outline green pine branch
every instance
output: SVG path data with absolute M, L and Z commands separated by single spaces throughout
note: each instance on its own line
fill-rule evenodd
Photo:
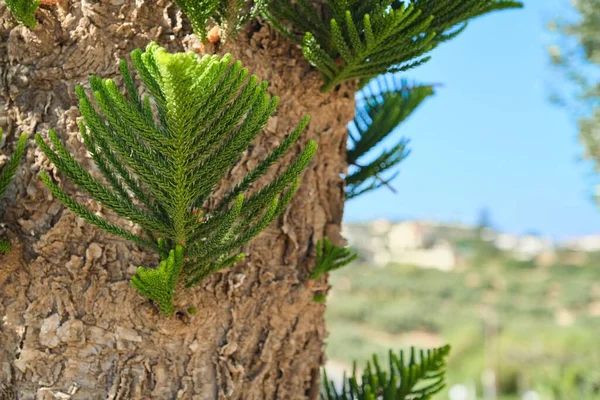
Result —
M 265 9 L 269 0 L 176 0 L 177 4 L 188 17 L 190 21 L 195 34 L 203 41 L 207 39 L 208 28 L 211 21 L 219 27 L 220 35 L 220 39 L 224 41 L 235 36 L 245 23 L 254 18 Z
M 445 387 L 446 359 L 450 352 L 450 346 L 447 345 L 443 347 L 416 353 L 415 349 L 411 348 L 409 357 L 401 350 L 397 356 L 394 352 L 389 351 L 389 365 L 386 370 L 380 366 L 377 356 L 373 356 L 372 363 L 368 362 L 366 367 L 359 381 L 355 363 L 352 376 L 344 380 L 342 388 L 335 388 L 334 383 L 328 380 L 325 370 L 324 375 L 324 382 L 321 400 L 428 400 L 441 391 Z
M 268 21 L 288 37 L 302 45 L 303 53 L 307 60 L 320 71 L 324 82 L 322 91 L 328 91 L 345 81 L 358 79 L 363 83 L 383 73 L 404 71 L 426 62 L 429 58 L 428 53 L 440 44 L 456 36 L 463 30 L 470 19 L 497 10 L 523 7 L 520 2 L 508 0 L 351 0 L 326 0 L 323 11 L 307 0 L 274 0 L 263 14 Z
M 11 247 L 10 243 L 8 241 L 4 240 L 0 240 L 0 254 L 4 254 L 8 253 L 9 250 L 10 252 Z
M 326 293 L 325 293 L 320 292 L 313 295 L 313 301 L 318 304 L 323 304 L 325 303 L 327 298 Z
M 410 85 L 404 80 L 399 83 L 382 77 L 372 81 L 357 94 L 355 117 L 348 125 L 349 147 L 347 151 L 347 160 L 351 172 L 345 177 L 346 185 L 346 198 L 350 199 L 383 186 L 391 187 L 389 182 L 397 176 L 397 172 L 390 175 L 386 174 L 391 171 L 408 156 L 409 152 L 407 148 L 408 140 L 404 138 L 398 139 L 391 148 L 384 150 L 374 156 L 373 148 L 391 136 L 399 125 L 403 122 L 430 96 L 434 94 L 433 86 L 424 85 Z
M 4 0 L 7 7 L 11 12 L 16 20 L 20 23 L 26 26 L 31 29 L 35 28 L 36 24 L 35 14 L 40 4 L 40 0 Z
M 26 146 L 26 141 L 27 137 L 24 133 L 18 140 L 14 151 L 12 155 L 0 170 L 0 199 L 2 198 L 15 175 L 20 162 L 25 152 Z M 6 254 L 10 249 L 10 243 L 0 239 L 0 254 Z M 1 141 L 3 134 L 2 128 L 0 128 L 0 141 Z
M 158 267 L 154 269 L 149 269 L 142 267 L 138 267 L 136 273 L 133 277 L 131 283 L 134 288 L 143 295 L 149 298 L 157 303 L 161 312 L 166 315 L 172 315 L 174 311 L 173 301 L 177 280 L 184 263 L 183 246 L 177 245 L 174 250 L 170 250 L 168 256 L 162 259 Z
M 0 170 L 0 199 L 4 194 L 8 186 L 12 180 L 15 175 L 20 162 L 25 152 L 27 136 L 23 133 L 19 138 L 16 145 L 15 149 L 12 155 L 4 166 Z M 0 130 L 0 140 L 2 139 L 3 133 L 2 127 Z
M 310 275 L 310 279 L 315 280 L 322 276 L 323 274 L 342 268 L 358 258 L 358 254 L 346 247 L 337 246 L 331 243 L 327 237 L 325 237 L 316 243 L 316 260 L 315 267 Z M 313 297 L 313 301 L 316 303 L 324 303 L 326 300 L 326 293 L 318 292 Z
M 347 265 L 358 258 L 358 254 L 355 253 L 347 247 L 340 247 L 331 243 L 327 237 L 325 237 L 318 241 L 316 247 L 316 265 L 312 272 L 311 271 L 310 279 L 317 279 L 325 273 L 339 269 Z
M 50 190 L 65 206 L 90 223 L 110 233 L 158 251 L 165 265 L 154 272 L 139 270 L 133 284 L 143 294 L 157 301 L 162 311 L 169 310 L 167 290 L 181 272 L 186 285 L 190 286 L 244 258 L 237 251 L 267 227 L 289 204 L 299 183 L 299 177 L 316 153 L 316 143 L 310 140 L 300 155 L 269 184 L 258 188 L 256 181 L 284 156 L 298 139 L 308 123 L 308 117 L 275 149 L 244 177 L 231 185 L 222 199 L 214 198 L 214 192 L 230 174 L 230 170 L 253 142 L 276 109 L 278 98 L 267 95 L 267 83 L 260 81 L 238 62 L 232 62 L 230 55 L 200 57 L 193 53 L 170 53 L 153 42 L 144 52 L 137 50 L 131 53 L 132 65 L 151 96 L 139 97 L 136 83 L 125 60 L 121 64 L 125 95 L 111 79 L 90 78 L 91 98 L 81 86 L 76 89 L 83 121 L 80 125 L 81 135 L 103 179 L 95 178 L 72 157 L 53 130 L 49 132 L 49 142 L 36 134 L 36 142 L 53 164 L 82 190 L 105 207 L 142 228 L 144 234 L 135 234 L 96 215 L 74 200 L 45 174 L 40 176 Z M 182 247 L 183 268 L 176 267 L 179 259 L 177 245 Z M 174 261 L 170 261 L 171 250 L 175 250 Z M 253 188 L 253 195 L 245 194 Z

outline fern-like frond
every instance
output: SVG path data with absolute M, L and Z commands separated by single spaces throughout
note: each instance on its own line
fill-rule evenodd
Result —
M 143 295 L 149 298 L 157 303 L 161 312 L 166 315 L 172 315 L 174 311 L 173 301 L 176 284 L 184 263 L 183 246 L 177 245 L 174 249 L 170 250 L 169 255 L 160 262 L 158 268 L 150 269 L 139 266 L 131 281 L 132 286 Z
M 317 279 L 325 273 L 339 269 L 347 265 L 358 258 L 358 254 L 355 253 L 347 247 L 340 247 L 331 243 L 327 237 L 325 237 L 316 243 L 316 265 L 312 272 L 311 271 L 310 279 Z
M 14 151 L 12 155 L 4 166 L 0 168 L 0 198 L 3 196 L 8 186 L 12 180 L 15 174 L 19 164 L 25 152 L 27 136 L 23 133 L 18 140 Z M 2 139 L 3 131 L 0 127 L 0 140 Z
M 389 351 L 389 365 L 387 369 L 382 368 L 376 355 L 373 356 L 372 362 L 368 362 L 366 367 L 362 374 L 360 381 L 357 373 L 355 364 L 352 376 L 344 380 L 342 388 L 336 388 L 333 382 L 329 381 L 325 370 L 323 390 L 321 396 L 321 400 L 428 400 L 441 391 L 445 387 L 446 359 L 450 352 L 450 346 L 446 345 L 440 348 L 418 352 L 412 347 L 408 356 L 401 350 L 397 356 L 394 352 Z
M 140 98 L 135 83 L 126 62 L 120 63 L 126 94 L 122 93 L 112 80 L 91 76 L 92 99 L 80 86 L 76 90 L 83 122 L 80 126 L 82 138 L 104 179 L 94 178 L 72 157 L 54 132 L 50 130 L 48 143 L 39 135 L 35 135 L 38 145 L 57 168 L 95 200 L 118 215 L 140 226 L 145 234 L 137 235 L 94 214 L 72 199 L 44 173 L 42 179 L 55 196 L 80 217 L 106 231 L 159 251 L 164 262 L 175 247 L 181 245 L 184 258 L 183 272 L 188 286 L 198 282 L 212 273 L 229 266 L 244 256 L 234 253 L 268 226 L 286 207 L 296 190 L 301 173 L 311 161 L 316 151 L 316 143 L 312 140 L 289 166 L 269 184 L 256 188 L 256 181 L 296 143 L 308 122 L 308 117 L 270 154 L 238 182 L 234 182 L 221 200 L 215 199 L 213 193 L 260 132 L 277 107 L 278 98 L 267 95 L 267 83 L 252 75 L 238 62 L 232 62 L 230 55 L 200 57 L 193 53 L 170 53 L 152 42 L 144 52 L 137 50 L 132 53 L 132 63 L 151 97 Z M 252 195 L 244 194 L 250 188 L 255 189 Z
M 18 140 L 14 151 L 12 155 L 4 165 L 0 169 L 0 199 L 2 198 L 14 176 L 24 154 L 26 147 L 26 141 L 27 137 L 24 133 Z M 8 241 L 0 240 L 0 254 L 6 254 L 10 249 L 10 244 Z M 0 128 L 0 141 L 2 140 L 3 132 L 2 128 Z
M 322 91 L 328 91 L 345 81 L 357 79 L 364 83 L 376 76 L 384 73 L 404 71 L 426 62 L 430 58 L 426 55 L 438 45 L 454 37 L 464 29 L 468 20 L 489 12 L 504 9 L 522 7 L 521 2 L 506 0 L 368 0 L 363 1 L 349 0 L 327 0 L 323 12 L 307 0 L 273 0 L 267 11 L 263 13 L 267 20 L 286 35 L 302 44 L 303 52 L 308 61 L 320 71 L 324 82 Z
M 255 17 L 266 8 L 268 0 L 176 0 L 176 2 L 188 17 L 191 23 L 195 34 L 203 41 L 207 39 L 208 28 L 211 21 L 215 23 L 219 29 L 219 38 L 224 41 L 234 36 L 240 30 L 243 25 Z
M 36 26 L 35 14 L 40 4 L 40 0 L 4 0 L 7 7 L 11 12 L 16 20 L 20 23 L 32 29 Z
M 404 80 L 399 83 L 384 76 L 374 80 L 357 93 L 355 117 L 348 126 L 349 147 L 347 151 L 347 160 L 351 171 L 345 178 L 347 199 L 355 198 L 359 195 L 383 186 L 389 187 L 389 183 L 398 173 L 387 174 L 396 166 L 408 156 L 409 152 L 407 148 L 408 140 L 402 137 L 390 148 L 382 151 L 373 158 L 373 148 L 389 137 L 402 122 L 406 120 L 425 99 L 434 94 L 433 87 L 428 85 L 410 85 Z

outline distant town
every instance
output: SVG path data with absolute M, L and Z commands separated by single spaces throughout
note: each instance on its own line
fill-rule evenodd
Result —
M 457 224 L 444 224 L 433 221 L 415 220 L 397 222 L 382 219 L 361 223 L 343 223 L 342 232 L 348 241 L 349 246 L 358 252 L 362 261 L 371 265 L 381 267 L 391 264 L 410 264 L 421 267 L 449 271 L 461 266 L 469 256 L 471 249 L 466 243 L 476 239 L 485 241 L 500 250 L 511 254 L 516 260 L 529 261 L 541 266 L 546 266 L 558 263 L 578 266 L 585 264 L 590 253 L 600 252 L 600 234 L 580 237 L 561 242 L 554 242 L 538 235 L 516 235 L 499 232 L 493 229 Z

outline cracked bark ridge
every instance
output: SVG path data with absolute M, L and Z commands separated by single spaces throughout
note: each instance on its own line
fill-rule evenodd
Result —
M 270 80 L 272 93 L 281 96 L 280 107 L 257 142 L 231 171 L 230 182 L 239 178 L 292 130 L 306 112 L 313 117 L 304 140 L 317 139 L 320 149 L 288 211 L 246 248 L 249 258 L 231 270 L 217 274 L 176 300 L 177 316 L 168 320 L 128 285 L 137 265 L 154 265 L 158 260 L 146 251 L 97 230 L 63 208 L 43 186 L 37 176 L 42 169 L 56 173 L 32 142 L 15 182 L 0 205 L 0 219 L 8 224 L 5 233 L 13 242 L 13 251 L 0 259 L 0 398 L 15 395 L 20 399 L 314 399 L 318 396 L 319 368 L 323 361 L 324 306 L 312 302 L 313 294 L 307 279 L 314 262 L 314 243 L 326 234 L 338 244 L 343 205 L 343 183 L 339 174 L 345 171 L 346 123 L 353 117 L 354 93 L 346 86 L 331 94 L 320 94 L 320 76 L 303 61 L 299 48 L 257 22 L 219 52 L 230 52 L 260 78 Z M 89 74 L 116 78 L 119 59 L 154 40 L 172 51 L 194 48 L 214 52 L 212 44 L 205 49 L 189 35 L 189 26 L 172 2 L 143 0 L 59 0 L 55 6 L 39 8 L 37 29 L 30 31 L 16 24 L 4 6 L 0 4 L 0 122 L 7 131 L 9 144 L 20 131 L 45 135 L 53 126 L 79 160 L 91 166 L 75 124 L 79 117 L 73 87 L 86 81 Z M 101 214 L 106 212 L 63 180 L 66 190 Z M 185 311 L 193 305 L 198 311 L 192 316 Z M 267 182 L 277 173 L 274 169 L 261 183 Z

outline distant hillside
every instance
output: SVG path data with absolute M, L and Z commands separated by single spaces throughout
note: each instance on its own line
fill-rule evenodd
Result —
M 597 344 L 600 324 L 600 253 L 593 238 L 583 238 L 557 244 L 532 235 L 514 236 L 475 227 L 447 226 L 421 221 L 386 222 L 375 221 L 363 224 L 345 224 L 344 231 L 351 245 L 360 252 L 362 260 L 331 274 L 326 313 L 329 333 L 327 352 L 330 377 L 340 381 L 343 369 L 350 370 L 354 359 L 362 366 L 373 353 L 377 353 L 383 363 L 387 362 L 387 351 L 413 346 L 428 348 L 450 343 L 452 348 L 448 371 L 449 388 L 473 387 L 477 394 L 459 398 L 466 400 L 492 399 L 501 400 L 521 400 L 528 398 L 543 400 L 600 400 L 600 348 Z M 447 392 L 440 399 L 449 399 Z

